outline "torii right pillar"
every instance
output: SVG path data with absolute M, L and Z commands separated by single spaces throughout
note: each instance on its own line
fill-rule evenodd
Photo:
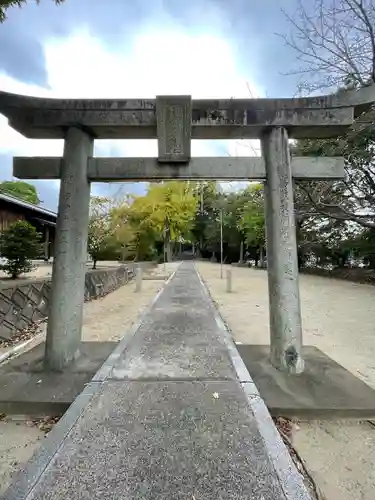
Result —
M 302 335 L 301 314 L 298 279 L 298 264 L 295 221 L 291 163 L 288 141 L 288 135 L 286 129 L 282 127 L 275 127 L 266 131 L 261 139 L 262 151 L 266 167 L 265 200 L 268 280 L 269 295 L 271 362 L 277 368 L 283 371 L 296 374 L 301 373 L 305 367 L 302 354 Z

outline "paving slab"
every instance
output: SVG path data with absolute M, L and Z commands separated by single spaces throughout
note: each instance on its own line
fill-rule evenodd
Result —
M 236 345 L 239 352 L 266 405 L 273 416 L 299 417 L 315 419 L 322 418 L 359 418 L 364 419 L 375 418 L 375 391 L 370 387 L 320 350 L 313 346 L 304 346 L 303 351 L 305 362 L 305 371 L 298 375 L 289 375 L 280 371 L 271 365 L 268 345 Z
M 143 500 L 155 500 L 168 498 L 218 500 L 216 499 L 277 500 L 285 498 L 279 482 L 268 457 L 254 417 L 246 403 L 241 387 L 235 382 L 113 382 L 104 384 L 100 393 L 93 398 L 66 440 L 60 453 L 55 456 L 30 496 L 33 500 L 114 499 L 139 498 Z
M 139 328 L 128 348 L 122 354 L 110 373 L 109 378 L 118 379 L 138 379 L 161 378 L 183 379 L 187 378 L 232 380 L 236 378 L 236 374 L 231 362 L 227 348 L 217 334 L 217 325 L 203 288 L 195 274 L 187 273 L 182 268 L 173 280 L 173 287 L 167 287 Z

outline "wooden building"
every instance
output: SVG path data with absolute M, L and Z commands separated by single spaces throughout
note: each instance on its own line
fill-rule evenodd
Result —
M 21 219 L 27 221 L 35 227 L 37 231 L 43 235 L 43 255 L 40 257 L 46 260 L 53 256 L 53 252 L 55 235 L 55 230 L 57 215 L 56 213 L 46 209 L 4 193 L 0 193 L 0 233 L 9 227 L 10 224 Z

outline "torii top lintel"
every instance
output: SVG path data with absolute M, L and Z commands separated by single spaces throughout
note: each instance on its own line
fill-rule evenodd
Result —
M 191 116 L 191 139 L 218 139 L 259 138 L 265 129 L 277 126 L 285 126 L 291 138 L 325 138 L 339 136 L 350 126 L 357 117 L 370 108 L 375 101 L 375 84 L 358 90 L 343 91 L 330 95 L 304 98 L 262 99 L 191 100 L 189 96 L 172 96 L 164 98 L 175 100 L 177 108 L 180 98 L 183 106 L 188 102 L 188 112 Z M 0 112 L 8 118 L 10 126 L 28 138 L 64 138 L 67 127 L 75 126 L 84 128 L 94 137 L 100 139 L 113 138 L 122 139 L 147 138 L 157 138 L 157 103 L 162 97 L 154 99 L 65 99 L 41 98 L 19 95 L 0 91 Z

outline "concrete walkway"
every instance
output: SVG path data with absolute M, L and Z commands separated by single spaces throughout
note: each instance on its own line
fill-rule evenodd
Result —
M 261 399 L 192 264 L 182 264 L 151 307 L 144 315 L 133 336 L 126 336 L 53 430 L 42 446 L 5 494 L 5 499 L 53 500 L 64 499 L 148 499 L 227 500 L 234 499 L 253 500 L 309 499 L 301 478 L 294 467 Z

